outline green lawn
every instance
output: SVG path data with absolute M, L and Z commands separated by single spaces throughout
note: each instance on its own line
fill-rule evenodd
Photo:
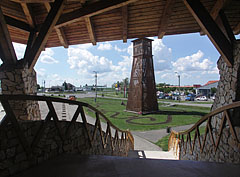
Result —
M 126 129 L 138 131 L 142 131 L 159 129 L 163 129 L 167 127 L 181 126 L 182 125 L 192 124 L 198 121 L 201 117 L 209 112 L 210 108 L 199 107 L 185 106 L 176 105 L 171 107 L 159 102 L 159 108 L 160 112 L 158 114 L 140 115 L 123 111 L 126 109 L 126 105 L 127 101 L 123 101 L 125 105 L 121 105 L 122 100 L 116 100 L 104 98 L 98 98 L 96 103 L 94 102 L 94 98 L 81 98 L 83 99 L 78 99 L 79 101 L 86 102 L 92 105 L 105 114 L 108 119 L 115 125 L 121 129 L 127 130 Z M 166 123 L 165 123 L 169 114 L 172 116 L 172 120 Z M 95 115 L 86 109 L 86 113 L 93 117 Z
M 162 148 L 163 151 L 168 151 L 168 142 L 170 134 L 166 136 L 161 139 L 157 142 L 155 144 Z M 199 128 L 200 135 L 204 134 L 205 132 L 205 126 L 203 126 Z M 191 140 L 195 139 L 194 138 L 195 132 L 196 131 L 191 132 Z M 184 137 L 185 141 L 186 139 L 186 134 Z

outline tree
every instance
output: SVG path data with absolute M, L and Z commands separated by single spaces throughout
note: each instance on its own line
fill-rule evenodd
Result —
M 64 88 L 64 90 L 68 90 L 68 86 L 65 80 L 64 83 L 62 85 Z
M 212 89 L 211 87 L 211 94 L 214 95 L 216 93 L 217 89 L 218 88 L 213 87 Z
M 39 90 L 41 88 L 39 84 L 37 84 L 37 90 Z

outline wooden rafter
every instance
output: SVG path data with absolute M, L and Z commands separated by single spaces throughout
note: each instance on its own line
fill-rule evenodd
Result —
M 64 48 L 68 48 L 69 44 L 68 46 L 68 42 L 66 36 L 64 32 L 64 30 L 65 29 L 61 28 L 54 27 L 54 28 L 56 32 L 58 37 L 61 44 Z M 51 5 L 47 2 L 44 3 L 44 4 L 48 12 L 50 12 L 51 8 Z
M 33 19 L 32 15 L 28 6 L 27 3 L 21 3 L 21 5 L 27 20 L 29 25 L 34 28 L 35 27 L 35 23 Z
M 86 17 L 85 20 L 89 35 L 91 41 L 93 45 L 96 45 L 96 39 L 94 31 L 94 28 L 91 20 L 90 17 Z
M 116 0 L 112 1 L 107 0 L 103 1 L 98 1 L 82 8 L 78 9 L 68 13 L 61 15 L 56 25 L 56 27 L 59 27 L 67 25 L 78 21 L 85 17 L 90 17 L 108 11 L 127 5 L 130 3 L 136 2 L 138 0 Z
M 26 54 L 26 58 L 25 58 L 28 62 L 30 70 L 31 69 L 33 69 L 41 52 L 43 48 L 47 42 L 48 38 L 56 23 L 60 16 L 63 9 L 64 4 L 65 0 L 57 0 L 59 1 L 55 1 L 49 13 L 44 22 L 36 39 L 33 45 L 31 50 Z
M 125 43 L 127 42 L 128 28 L 128 6 L 126 5 L 127 6 L 123 6 L 122 9 L 122 20 L 123 18 L 122 27 L 123 31 L 122 32 L 123 38 L 123 42 Z
M 214 6 L 211 10 L 210 14 L 214 21 L 215 19 L 216 21 L 217 16 L 218 18 L 219 12 L 219 11 L 225 7 L 231 0 L 217 0 L 215 4 L 214 5 Z M 202 29 L 200 32 L 201 35 L 204 35 L 205 33 Z
M 159 25 L 158 38 L 161 39 L 162 39 L 166 32 L 168 26 L 168 22 L 169 20 L 173 9 L 174 3 L 175 0 L 167 0 L 166 5 L 164 9 L 164 11 L 161 18 Z
M 27 31 L 29 32 L 33 30 L 30 25 L 24 22 L 20 21 L 8 16 L 4 15 L 4 18 L 6 22 L 6 24 L 22 30 Z
M 25 52 L 24 56 L 24 60 L 25 64 L 27 61 L 26 60 L 26 56 L 29 51 L 30 50 L 31 50 L 33 44 L 35 39 L 36 39 L 36 32 L 32 31 L 29 33 L 29 35 L 28 40 Z
M 56 1 L 54 0 L 12 0 L 10 1 L 21 3 L 43 3 L 47 2 L 48 3 Z M 68 0 L 66 1 L 73 2 L 78 2 L 81 1 L 79 2 L 85 1 L 87 0 Z
M 222 22 L 224 30 L 226 31 L 226 36 L 227 36 L 229 40 L 232 44 L 233 46 L 233 44 L 236 39 L 233 33 L 233 30 L 231 28 L 227 18 L 223 10 L 220 10 L 219 13 L 220 18 Z
M 204 29 L 204 30 L 216 48 L 222 56 L 229 67 L 232 67 L 233 63 L 233 49 L 231 44 L 218 26 L 207 11 L 199 0 L 184 0 L 184 2 L 186 6 L 189 10 L 201 28 Z
M 55 28 L 57 35 L 61 44 L 62 44 L 64 48 L 68 48 L 69 47 L 67 39 L 65 35 L 63 27 L 61 28 Z
M 8 64 L 15 64 L 17 61 L 16 53 L 15 52 L 11 39 L 9 32 L 7 28 L 7 24 L 6 23 L 0 6 L 0 48 L 1 58 L 3 62 L 3 63 Z
M 235 30 L 233 30 L 235 35 L 239 34 L 240 32 L 240 22 L 239 22 L 234 29 Z

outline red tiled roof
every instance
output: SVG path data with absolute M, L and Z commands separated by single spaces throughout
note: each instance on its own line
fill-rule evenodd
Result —
M 214 80 L 212 81 L 208 81 L 204 86 L 218 82 L 220 80 Z

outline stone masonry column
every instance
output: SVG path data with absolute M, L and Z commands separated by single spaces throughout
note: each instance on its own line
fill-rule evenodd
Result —
M 19 65 L 15 66 L 11 66 L 1 65 L 0 68 L 0 77 L 2 90 L 2 94 L 19 94 L 36 95 L 37 93 L 37 85 L 36 74 L 35 70 L 29 71 L 27 65 L 23 66 Z M 10 102 L 10 104 L 15 114 L 17 119 L 24 120 L 38 120 L 41 118 L 40 114 L 39 105 L 37 101 L 23 101 L 15 100 Z
M 190 148 L 188 148 L 186 154 L 183 150 L 183 147 L 181 148 L 180 157 L 181 160 L 194 160 L 205 161 L 222 162 L 235 163 L 240 164 L 240 146 L 234 138 L 230 130 L 230 127 L 227 125 L 222 131 L 222 135 L 219 142 L 218 148 L 216 153 L 209 134 L 207 136 L 205 144 L 205 147 L 201 153 L 198 141 L 196 141 L 194 150 L 191 154 Z M 219 81 L 215 100 L 212 107 L 212 111 L 225 105 L 227 105 L 240 100 L 240 40 L 237 40 L 234 45 L 234 63 L 233 67 L 228 67 L 221 56 L 218 61 L 218 65 L 220 76 L 220 81 Z M 228 112 L 232 120 L 231 121 L 237 137 L 240 138 L 240 109 L 235 109 Z M 211 121 L 212 133 L 214 135 L 219 135 L 221 122 L 223 114 L 222 113 L 213 117 Z M 201 139 L 203 140 L 203 135 L 201 135 Z M 218 140 L 215 138 L 214 143 Z
M 219 58 L 218 62 L 218 66 L 220 77 L 220 79 L 217 90 L 215 100 L 212 107 L 212 111 L 225 105 L 231 104 L 232 103 L 236 101 L 240 101 L 240 40 L 237 40 L 234 45 L 234 54 L 233 52 L 234 60 L 234 64 L 232 68 L 227 66 L 222 57 Z M 217 118 L 216 119 L 216 127 L 218 127 L 220 123 L 220 119 L 221 117 Z M 236 125 L 240 126 L 239 121 L 234 119 L 233 121 L 235 125 Z

